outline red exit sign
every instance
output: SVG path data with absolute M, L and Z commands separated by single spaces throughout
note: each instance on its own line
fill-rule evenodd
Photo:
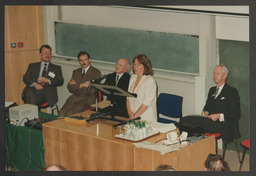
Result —
M 24 43 L 22 42 L 18 42 L 18 48 L 22 48 L 24 45 Z

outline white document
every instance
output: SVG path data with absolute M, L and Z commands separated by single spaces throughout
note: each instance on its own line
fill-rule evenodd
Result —
M 153 122 L 150 124 L 151 128 L 155 131 L 158 131 L 162 133 L 165 133 L 169 131 L 172 131 L 176 129 L 176 126 L 172 123 L 165 123 Z
M 165 155 L 163 154 L 174 151 L 179 150 L 179 147 L 169 146 L 158 144 L 153 143 L 145 141 L 144 142 L 136 143 L 132 143 L 136 146 L 135 147 L 139 148 L 143 148 L 152 150 L 160 152 L 161 155 Z

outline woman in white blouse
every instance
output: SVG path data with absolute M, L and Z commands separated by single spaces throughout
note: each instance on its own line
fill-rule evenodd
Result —
M 153 76 L 154 73 L 149 58 L 145 55 L 141 54 L 136 56 L 135 56 L 133 60 L 133 74 L 130 79 L 128 91 L 137 94 L 137 98 L 132 98 L 128 97 L 127 100 L 127 109 L 129 116 L 129 118 L 133 119 L 141 116 L 141 120 L 145 120 L 148 121 L 153 122 L 157 121 L 156 96 L 157 98 L 156 87 L 156 83 L 152 76 Z

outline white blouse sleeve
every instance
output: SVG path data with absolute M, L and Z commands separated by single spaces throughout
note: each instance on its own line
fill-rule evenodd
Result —
M 143 102 L 144 105 L 148 106 L 152 106 L 154 102 L 155 104 L 156 100 L 156 85 L 155 80 L 151 77 L 149 77 L 145 83 L 144 92 L 145 92 Z

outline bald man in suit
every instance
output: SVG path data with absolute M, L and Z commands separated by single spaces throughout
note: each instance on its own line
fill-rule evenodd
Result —
M 116 61 L 115 72 L 108 74 L 106 79 L 105 84 L 109 85 L 116 86 L 126 91 L 128 90 L 129 83 L 130 77 L 131 77 L 129 73 L 130 71 L 130 63 L 128 59 L 124 58 L 121 58 Z M 114 115 L 120 116 L 123 117 L 129 117 L 127 112 L 126 105 L 126 97 L 120 96 L 115 96 L 113 97 L 114 107 Z M 111 100 L 111 97 L 109 96 L 108 95 L 107 100 Z
M 58 100 L 57 89 L 58 86 L 62 86 L 64 81 L 62 74 L 61 67 L 50 62 L 51 58 L 51 54 L 52 48 L 48 45 L 42 45 L 39 50 L 40 55 L 41 59 L 41 62 L 33 63 L 29 64 L 28 68 L 26 72 L 23 77 L 23 80 L 26 85 L 22 93 L 22 99 L 24 103 L 37 105 L 39 106 L 47 101 L 49 106 L 52 106 L 57 103 Z
M 59 116 L 69 116 L 83 111 L 91 107 L 90 106 L 90 105 L 95 103 L 96 99 L 96 92 L 97 90 L 90 85 L 90 82 L 96 78 L 101 75 L 101 72 L 90 64 L 91 60 L 90 56 L 87 52 L 83 51 L 82 51 L 78 53 L 78 60 L 81 67 L 73 71 L 72 77 L 67 86 L 69 92 L 73 94 L 68 98 L 63 106 L 59 112 Z

